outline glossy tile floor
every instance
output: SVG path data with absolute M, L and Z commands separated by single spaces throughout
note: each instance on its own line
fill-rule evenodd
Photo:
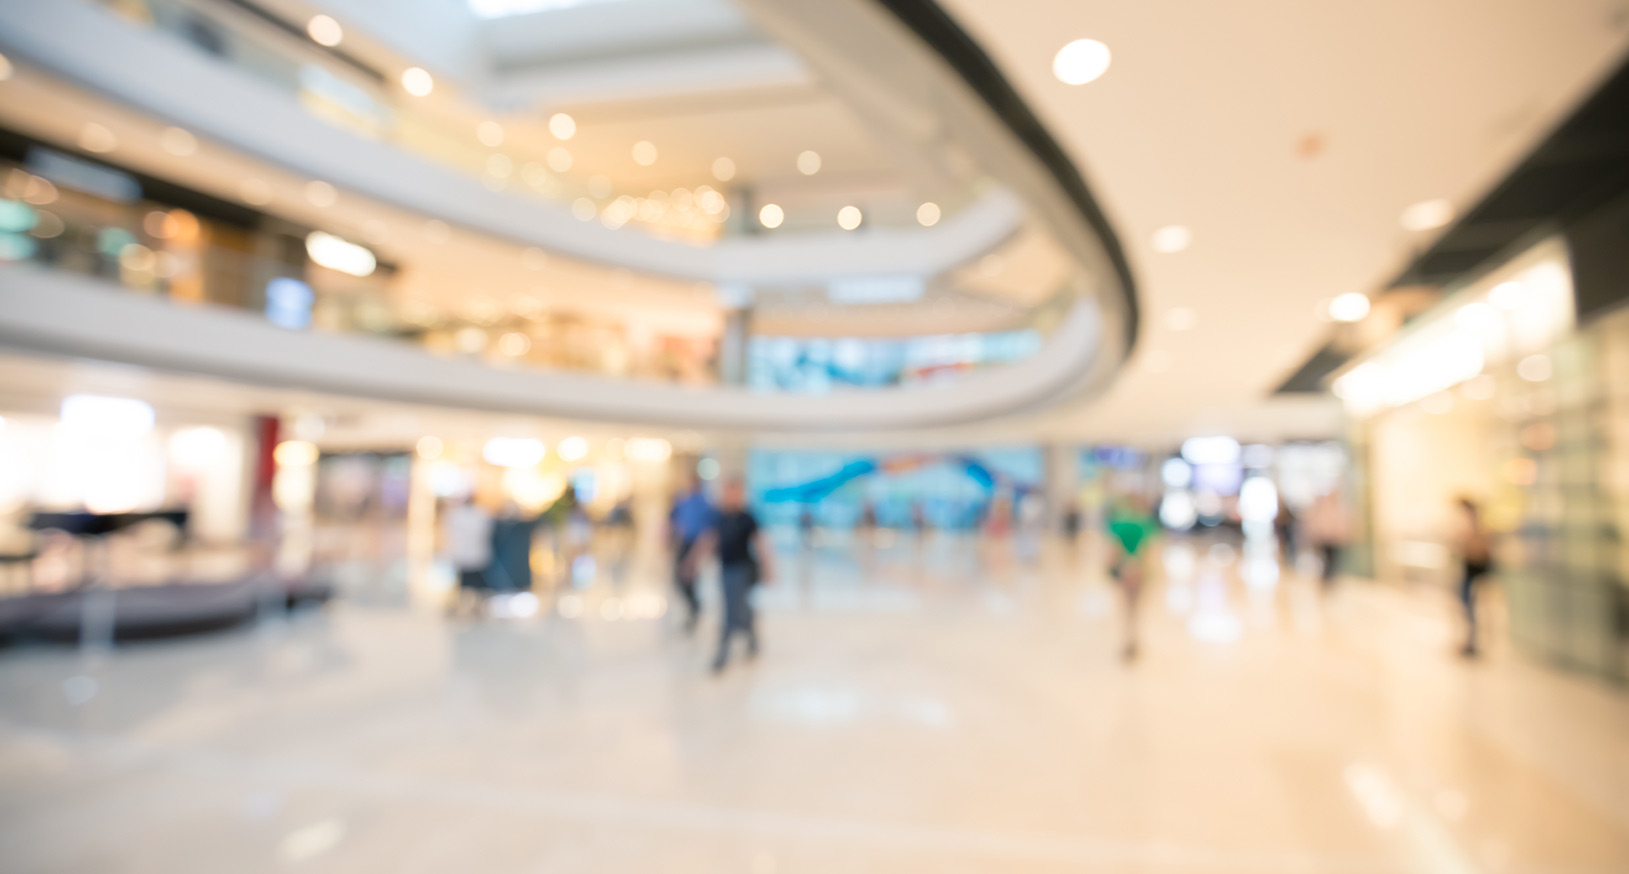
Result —
M 189 639 L 133 645 L 87 660 L 70 649 L 29 648 L 0 652 L 0 869 L 9 872 L 910 872 L 1629 872 L 1629 693 L 1532 664 L 1499 645 L 1475 665 L 1452 658 L 1453 619 L 1445 595 L 1348 580 L 1332 597 L 1271 559 L 1198 542 L 1165 545 L 1166 580 L 1147 598 L 1145 656 L 1132 666 L 1118 660 L 1115 602 L 1090 560 L 1050 543 L 1032 566 L 1005 545 L 903 541 L 869 547 L 834 545 L 787 555 L 779 584 L 763 593 L 764 655 L 714 678 L 706 671 L 712 627 L 686 640 L 660 610 L 658 561 L 634 569 L 623 588 L 603 581 L 529 619 L 450 620 L 423 612 L 339 603 L 295 621 Z

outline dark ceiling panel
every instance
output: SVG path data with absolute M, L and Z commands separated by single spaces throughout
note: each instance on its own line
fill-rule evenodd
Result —
M 1629 63 L 1619 68 L 1606 82 L 1502 181 L 1431 247 L 1418 255 L 1392 283 L 1393 287 L 1425 283 L 1445 284 L 1482 271 L 1512 254 L 1511 249 L 1547 229 L 1565 229 L 1629 186 Z

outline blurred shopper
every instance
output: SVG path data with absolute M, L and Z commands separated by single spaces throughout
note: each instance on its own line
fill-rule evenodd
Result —
M 542 517 L 527 517 L 515 501 L 506 501 L 497 519 L 492 524 L 492 558 L 487 575 L 490 588 L 513 592 L 531 591 L 532 586 L 531 554 L 534 535 Z
M 1464 611 L 1466 638 L 1460 654 L 1471 659 L 1478 655 L 1478 626 L 1476 616 L 1476 591 L 1478 583 L 1492 568 L 1492 538 L 1483 521 L 1479 504 L 1468 498 L 1460 498 L 1458 504 L 1461 516 L 1457 539 L 1457 549 L 1461 557 L 1462 567 L 1459 595 Z
M 1310 544 L 1319 552 L 1322 560 L 1321 582 L 1326 590 L 1332 586 L 1336 578 L 1343 550 L 1349 544 L 1351 537 L 1351 520 L 1340 491 L 1336 489 L 1319 497 L 1305 515 L 1305 535 Z
M 1061 532 L 1068 543 L 1073 544 L 1078 540 L 1082 519 L 1081 511 L 1078 503 L 1072 501 L 1065 509 L 1061 519 Z
M 1147 573 L 1147 558 L 1150 542 L 1159 531 L 1159 524 L 1149 511 L 1147 502 L 1138 496 L 1118 502 L 1110 511 L 1107 525 L 1110 535 L 1111 559 L 1109 574 L 1122 593 L 1124 642 L 1122 655 L 1128 662 L 1139 655 L 1138 609 Z
M 1278 504 L 1278 509 L 1274 519 L 1274 529 L 1283 558 L 1288 564 L 1293 565 L 1297 556 L 1297 544 L 1296 540 L 1298 521 L 1296 515 L 1287 502 L 1280 497 Z
M 479 597 L 488 589 L 487 570 L 492 561 L 493 531 L 493 519 L 485 509 L 467 497 L 457 499 L 446 508 L 442 521 L 442 533 L 444 556 L 458 572 L 458 600 L 454 605 L 454 610 L 463 607 L 466 602 Z
M 709 501 L 698 480 L 691 478 L 686 490 L 676 501 L 670 514 L 670 537 L 674 555 L 674 584 L 685 604 L 687 611 L 684 626 L 686 633 L 693 632 L 698 622 L 700 605 L 696 589 L 696 570 L 698 563 L 692 555 L 700 539 L 717 523 L 717 513 Z
M 720 563 L 720 575 L 724 609 L 718 650 L 711 668 L 717 674 L 726 666 L 731 640 L 738 631 L 746 637 L 749 658 L 758 655 L 759 644 L 750 597 L 752 588 L 759 583 L 773 581 L 774 569 L 772 547 L 755 517 L 746 507 L 744 485 L 733 478 L 725 484 L 722 495 L 721 509 L 713 528 L 702 536 L 692 551 L 692 566 L 711 552 L 716 552 Z
M 636 537 L 631 498 L 624 497 L 615 503 L 605 519 L 604 526 L 610 557 L 611 578 L 614 585 L 621 586 L 624 581 L 635 550 L 635 541 Z

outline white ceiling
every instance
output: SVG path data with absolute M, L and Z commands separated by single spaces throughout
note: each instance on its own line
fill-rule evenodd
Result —
M 1338 292 L 1379 290 L 1432 235 L 1403 232 L 1397 219 L 1406 205 L 1439 196 L 1469 207 L 1620 60 L 1629 42 L 1629 6 L 1619 0 L 1227 0 L 1080 0 L 1016 3 L 1005 0 L 941 0 L 988 52 L 1086 174 L 1128 251 L 1142 293 L 1143 325 L 1136 358 L 1103 400 L 1053 417 L 1044 427 L 1058 434 L 1164 441 L 1209 431 L 1292 435 L 1328 433 L 1338 424 L 1329 404 L 1263 399 L 1325 339 L 1317 304 Z M 1061 84 L 1051 73 L 1052 56 L 1063 44 L 1082 37 L 1103 41 L 1114 55 L 1104 77 L 1080 87 Z M 1147 244 L 1152 231 L 1170 224 L 1187 225 L 1195 235 L 1188 251 L 1160 256 Z M 1166 327 L 1173 306 L 1197 311 L 1197 327 L 1178 333 Z M 1302 158 L 1297 147 L 1309 135 L 1323 139 L 1322 154 Z

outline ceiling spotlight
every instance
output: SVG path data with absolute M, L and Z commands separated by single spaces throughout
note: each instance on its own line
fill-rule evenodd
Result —
M 1454 207 L 1450 200 L 1439 198 L 1413 204 L 1406 208 L 1401 215 L 1400 223 L 1404 229 L 1412 231 L 1425 231 L 1445 226 L 1454 219 Z
M 1077 85 L 1088 83 L 1102 76 L 1110 66 L 1111 54 L 1106 45 L 1096 40 L 1081 39 L 1069 43 L 1056 53 L 1053 63 L 1053 72 L 1058 79 L 1066 84 Z
M 1335 321 L 1348 323 L 1360 321 L 1366 317 L 1370 310 L 1372 304 L 1367 296 L 1359 292 L 1348 292 L 1337 296 L 1328 302 L 1326 310 L 1329 318 Z
M 797 169 L 804 175 L 812 176 L 820 170 L 822 165 L 821 157 L 817 152 L 810 150 L 802 151 L 797 157 L 796 162 Z
M 570 140 L 574 134 L 576 129 L 574 118 L 566 113 L 556 113 L 549 118 L 548 126 L 551 134 L 561 140 Z
M 641 140 L 632 147 L 632 156 L 635 163 L 641 166 L 649 166 L 655 163 L 658 156 L 656 147 L 648 141 Z
M 734 161 L 727 157 L 718 157 L 712 164 L 712 172 L 715 178 L 720 181 L 730 181 L 736 175 L 736 167 Z
M 167 152 L 175 156 L 184 157 L 194 154 L 197 150 L 197 141 L 194 135 L 187 130 L 177 127 L 167 127 L 160 133 L 159 140 L 160 146 Z
M 1170 330 L 1179 332 L 1190 330 L 1197 325 L 1198 316 L 1196 311 L 1189 307 L 1174 307 L 1166 312 L 1166 325 Z
M 563 147 L 554 147 L 547 154 L 546 160 L 550 169 L 557 173 L 564 173 L 570 170 L 573 164 L 573 157 L 570 151 Z
M 941 209 L 936 203 L 930 202 L 925 202 L 919 206 L 916 212 L 916 217 L 919 224 L 925 227 L 930 227 L 936 224 L 941 218 Z
M 1522 359 L 1517 366 L 1518 375 L 1525 380 L 1533 382 L 1541 382 L 1550 378 L 1553 371 L 1552 363 L 1546 355 L 1540 354 L 1534 354 Z
M 763 206 L 759 212 L 759 221 L 766 228 L 772 229 L 780 227 L 784 220 L 784 211 L 779 205 L 771 203 Z
M 500 124 L 491 120 L 480 122 L 477 128 L 477 138 L 484 145 L 491 148 L 498 148 L 504 140 L 504 130 Z
M 333 47 L 339 45 L 343 38 L 343 30 L 335 19 L 325 14 L 319 14 L 310 19 L 307 26 L 307 32 L 311 39 L 321 45 L 328 47 Z
M 409 94 L 421 97 L 429 95 L 432 91 L 434 86 L 433 78 L 427 71 L 419 67 L 410 67 L 401 74 L 401 82 L 403 87 Z
M 116 136 L 110 129 L 96 122 L 89 122 L 83 126 L 78 142 L 79 146 L 85 150 L 95 153 L 104 153 L 113 151 L 118 146 L 118 140 Z
M 1151 237 L 1151 246 L 1157 253 L 1175 253 L 1186 249 L 1192 241 L 1192 233 L 1187 227 L 1179 225 L 1172 225 L 1158 229 Z
M 313 262 L 321 266 L 357 277 L 366 277 L 374 273 L 377 264 L 375 254 L 366 248 L 321 231 L 313 231 L 306 238 L 307 252 Z
M 856 228 L 861 224 L 863 217 L 861 210 L 854 206 L 850 205 L 842 208 L 839 212 L 837 218 L 839 226 L 845 230 L 852 230 Z
M 1491 304 L 1499 309 L 1508 310 L 1518 309 L 1521 305 L 1526 293 L 1525 286 L 1519 281 L 1507 281 L 1496 286 L 1489 292 L 1488 299 Z
M 304 186 L 304 194 L 306 198 L 312 205 L 323 208 L 332 207 L 337 201 L 337 192 L 331 184 L 320 180 L 313 180 Z

